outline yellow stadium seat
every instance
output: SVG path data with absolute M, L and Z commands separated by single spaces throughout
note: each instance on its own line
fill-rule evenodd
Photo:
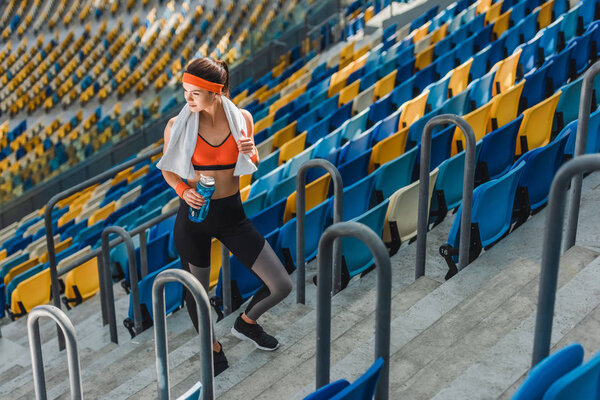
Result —
M 550 0 L 539 6 L 538 23 L 538 29 L 543 29 L 552 22 L 552 15 L 554 3 L 554 0 Z
M 383 97 L 389 93 L 393 90 L 397 72 L 397 70 L 394 70 L 387 75 L 380 79 L 375 83 L 375 87 L 373 95 L 373 101 L 376 101 Z
M 419 71 L 423 69 L 431 64 L 433 59 L 434 53 L 435 44 L 431 44 L 431 45 L 421 52 L 414 57 L 416 57 L 415 62 L 415 71 Z
M 243 202 L 247 200 L 249 195 L 251 185 L 246 185 L 245 187 L 240 189 L 240 193 L 241 201 Z
M 431 35 L 431 44 L 434 44 L 445 38 L 447 34 L 448 24 L 449 23 L 444 23 L 444 24 L 434 31 Z
M 14 277 L 22 273 L 27 271 L 40 263 L 37 257 L 36 258 L 30 259 L 10 269 L 4 277 L 4 285 L 6 286 L 10 282 L 11 282 Z
M 485 19 L 485 24 L 488 25 L 496 20 L 500 15 L 503 2 L 504 1 L 499 1 L 490 6 L 486 12 Z
M 64 214 L 59 218 L 57 222 L 57 226 L 60 227 L 76 217 L 80 214 L 82 210 L 82 206 L 80 205 L 81 206 L 71 209 L 71 207 L 70 207 L 68 212 Z
M 259 121 L 255 122 L 254 129 L 256 133 L 257 133 L 269 127 L 273 124 L 275 115 L 275 113 L 271 113 Z
M 55 253 L 57 254 L 71 246 L 73 243 L 73 237 L 69 237 L 55 245 Z M 44 263 L 48 262 L 48 254 L 47 249 L 43 254 L 39 256 L 39 261 L 40 263 Z
M 508 89 L 514 85 L 516 77 L 516 73 L 519 59 L 521 53 L 521 49 L 518 49 L 514 54 L 497 63 L 494 67 L 498 68 L 495 74 L 492 90 L 494 96 Z
M 239 188 L 242 189 L 251 184 L 252 179 L 252 175 L 250 174 L 248 175 L 243 175 L 239 176 Z
M 369 6 L 365 11 L 364 16 L 365 23 L 367 22 L 373 17 L 374 13 L 374 8 L 373 6 Z
M 427 99 L 429 91 L 427 90 L 421 94 L 413 99 L 406 102 L 401 106 L 402 109 L 399 120 L 399 128 L 402 129 L 408 127 L 413 123 L 424 116 Z
M 1 260 L 5 259 L 7 255 L 7 251 L 6 249 L 2 249 L 1 251 L 0 249 L 0 260 Z
M 328 97 L 331 97 L 338 93 L 345 87 L 346 87 L 346 78 L 340 79 L 339 78 L 335 80 L 333 79 L 330 80 L 330 84 L 328 92 Z
M 350 102 L 358 95 L 360 86 L 360 78 L 351 84 L 343 88 L 340 92 L 339 97 L 339 101 L 338 105 L 341 106 Z
M 296 133 L 296 129 L 297 121 L 294 121 L 288 125 L 275 133 L 273 136 L 272 146 L 272 150 L 279 148 L 285 143 L 292 139 Z
M 481 107 L 467 114 L 463 117 L 471 127 L 475 136 L 475 141 L 478 141 L 486 134 L 489 122 L 492 105 L 491 101 Z M 461 151 L 465 148 L 464 136 L 459 128 L 456 128 L 452 142 L 451 155 L 454 155 Z
M 429 32 L 429 28 L 431 24 L 431 21 L 428 21 L 427 23 L 421 26 L 421 27 L 414 30 L 413 41 L 415 43 L 424 38 Z
M 65 280 L 65 298 L 68 304 L 72 304 L 77 305 L 95 295 L 99 290 L 98 267 L 97 258 L 91 259 L 67 273 Z
M 19 317 L 22 316 L 38 305 L 44 304 L 50 301 L 51 288 L 50 269 L 45 269 L 39 273 L 19 283 L 13 291 L 11 297 L 11 310 L 15 317 Z
M 221 242 L 214 238 L 211 241 L 211 263 L 210 270 L 209 287 L 213 288 L 218 282 L 219 273 L 222 265 L 222 253 Z
M 494 25 L 492 29 L 493 36 L 493 40 L 496 40 L 498 38 L 509 28 L 510 24 L 511 8 L 498 17 L 494 22 Z
M 521 82 L 506 91 L 495 96 L 491 101 L 492 105 L 489 125 L 488 127 L 488 131 L 494 130 L 517 118 L 519 103 L 525 80 L 521 80 Z
M 132 166 L 116 174 L 114 178 L 112 180 L 112 184 L 113 186 L 125 179 L 132 173 L 133 167 L 134 166 Z
M 306 212 L 322 202 L 327 198 L 331 177 L 328 173 L 307 185 L 306 186 L 305 198 Z M 288 196 L 286 203 L 284 214 L 284 223 L 285 223 L 295 216 L 296 210 L 296 193 L 295 191 Z
M 149 165 L 145 165 L 145 166 L 134 172 L 127 178 L 127 182 L 130 183 L 143 176 L 147 174 L 149 169 Z
M 451 76 L 449 81 L 448 90 L 448 96 L 452 97 L 460 93 L 466 89 L 469 83 L 469 74 L 471 65 L 473 61 L 473 58 L 470 58 L 462 64 L 450 71 Z
M 106 219 L 115 209 L 116 201 L 112 201 L 103 207 L 97 210 L 89 217 L 88 222 L 88 226 L 92 226 L 95 223 L 102 220 Z
M 352 57 L 354 53 L 354 48 L 355 42 L 350 42 L 340 51 L 339 60 L 339 68 L 340 70 L 346 66 L 351 60 L 352 62 Z
M 374 145 L 373 146 L 368 170 L 370 174 L 381 165 L 398 157 L 404 153 L 409 129 L 408 126 Z
M 487 12 L 492 5 L 492 0 L 479 0 L 477 3 L 476 9 L 476 13 L 477 15 L 482 14 Z
M 280 165 L 286 162 L 290 159 L 304 150 L 305 146 L 305 141 L 307 132 L 305 131 L 282 145 L 280 151 L 278 164 Z
M 519 156 L 532 149 L 544 146 L 550 142 L 553 119 L 557 104 L 561 94 L 560 89 L 552 96 L 528 109 L 523 112 L 523 119 L 519 131 L 516 146 L 516 155 Z

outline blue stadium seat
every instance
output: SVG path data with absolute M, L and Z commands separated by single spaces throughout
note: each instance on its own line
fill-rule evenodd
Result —
M 600 386 L 598 383 L 600 380 L 600 354 L 597 354 L 588 361 L 562 376 L 549 387 L 543 398 L 549 400 L 570 399 L 596 399 L 600 397 Z
M 547 63 L 552 61 L 552 65 L 549 67 L 547 76 L 548 82 L 548 90 L 554 92 L 560 88 L 567 80 L 569 76 L 569 64 L 573 45 L 571 44 L 559 53 L 552 57 L 546 60 Z
M 166 232 L 159 236 L 148 241 L 147 246 L 147 261 L 148 273 L 154 272 L 169 263 L 169 240 L 170 232 Z M 128 285 L 130 283 L 129 268 L 129 261 L 127 257 L 123 267 L 123 272 L 125 281 Z M 138 273 L 138 278 L 141 278 L 141 269 L 140 248 L 136 247 L 136 262 Z
M 358 135 L 366 130 L 369 113 L 368 109 L 361 112 L 350 119 L 347 124 L 345 124 L 341 134 L 341 138 L 342 142 L 351 140 Z
M 561 377 L 583 364 L 584 350 L 582 346 L 576 342 L 561 349 L 545 358 L 530 371 L 526 378 L 512 398 L 512 400 L 521 400 L 542 399 L 550 386 Z
M 447 73 L 456 67 L 456 49 L 450 49 L 443 52 L 442 51 L 438 57 L 437 55 L 436 70 L 436 78 L 444 77 Z M 439 46 L 444 40 L 436 44 L 435 50 L 437 50 Z
M 492 245 L 503 237 L 509 230 L 511 226 L 515 194 L 520 176 L 526 163 L 521 162 L 500 178 L 484 183 L 475 189 L 473 193 L 473 205 L 471 219 L 471 240 L 469 262 L 477 258 L 483 249 Z M 447 243 L 441 246 L 440 250 L 449 268 L 446 279 L 450 278 L 458 272 L 456 265 L 458 252 L 461 212 L 461 204 L 457 212 L 449 234 Z
M 528 14 L 522 21 L 519 25 L 520 27 L 519 32 L 520 40 L 523 44 L 528 41 L 534 37 L 537 32 L 537 23 L 538 19 L 539 11 L 529 12 Z
M 393 112 L 394 108 L 392 93 L 388 93 L 388 94 L 381 98 L 375 102 L 367 109 L 364 111 L 368 111 L 367 121 L 368 125 L 373 125 L 382 120 Z
M 560 30 L 560 34 L 562 42 L 567 43 L 578 34 L 578 24 L 579 12 L 581 8 L 581 4 L 579 3 L 563 15 L 562 16 L 562 22 Z
M 470 107 L 468 104 L 468 100 L 470 91 L 467 87 L 467 89 L 447 100 L 443 105 L 439 113 L 442 114 L 449 114 L 464 115 Z
M 559 99 L 555 113 L 554 126 L 553 131 L 557 132 L 562 130 L 564 126 L 578 118 L 580 100 L 583 77 L 580 78 L 561 87 L 561 95 Z
M 379 142 L 399 131 L 399 118 L 401 113 L 400 109 L 383 119 L 380 124 L 376 125 L 372 128 L 373 132 L 371 139 L 373 144 Z
M 375 189 L 379 203 L 390 196 L 398 189 L 411 183 L 416 158 L 420 150 L 418 145 L 397 158 L 382 165 L 373 172 L 375 175 Z
M 456 44 L 456 56 L 459 65 L 467 61 L 475 53 L 474 48 L 474 43 L 475 37 L 470 37 L 463 40 Z
M 348 221 L 362 214 L 368 210 L 373 192 L 375 180 L 375 174 L 370 174 L 351 185 L 344 188 L 343 193 L 343 198 L 347 200 L 343 203 L 342 218 L 343 221 Z M 333 222 L 333 199 L 331 202 L 328 221 Z
M 492 87 L 496 70 L 492 70 L 480 78 L 470 83 L 465 92 L 468 92 L 468 106 L 471 108 L 463 110 L 465 113 L 471 110 L 474 110 L 481 107 L 489 102 L 492 96 Z
M 148 240 L 152 240 L 160 236 L 168 233 L 169 235 L 173 230 L 174 226 L 177 215 L 175 214 L 159 223 L 151 228 L 148 235 Z
M 436 63 L 434 62 L 428 66 L 423 69 L 419 71 L 415 74 L 415 81 L 414 96 L 422 93 L 428 85 L 435 81 L 436 77 Z
M 265 190 L 269 190 L 282 179 L 283 166 L 279 166 L 255 181 L 251 186 L 249 197 L 253 197 Z
M 265 190 L 257 194 L 243 202 L 242 205 L 244 209 L 245 214 L 249 217 L 253 216 L 263 209 L 266 201 L 267 195 L 267 191 Z
M 560 25 L 562 22 L 562 17 L 560 17 L 545 28 L 540 38 L 539 47 L 543 50 L 543 54 L 544 58 L 548 58 L 560 50 L 559 45 L 559 41 Z
M 553 60 L 550 60 L 541 67 L 524 76 L 525 82 L 523 88 L 519 107 L 521 111 L 526 109 L 540 102 L 549 94 L 548 75 L 548 73 L 553 64 Z
M 426 114 L 421 118 L 416 121 L 409 127 L 409 131 L 407 141 L 407 143 L 411 145 L 410 147 L 417 144 L 421 142 L 422 135 L 425 125 L 434 117 L 440 114 L 441 108 L 438 108 Z
M 570 77 L 573 79 L 583 73 L 589 64 L 591 48 L 591 44 L 590 44 L 592 36 L 598 28 L 595 25 L 594 28 L 582 35 L 573 39 L 573 48 L 571 53 L 570 66 Z
M 139 298 L 142 314 L 142 326 L 144 330 L 152 326 L 153 322 L 152 287 L 155 280 L 159 273 L 169 269 L 182 269 L 181 261 L 178 259 L 149 274 L 138 282 L 138 290 Z M 183 306 L 183 285 L 178 282 L 168 282 L 164 288 L 165 309 L 167 316 Z M 130 292 L 128 315 L 129 321 L 124 324 L 129 330 L 132 337 L 135 337 L 135 331 L 128 326 L 133 327 L 133 299 Z
M 311 158 L 325 158 L 338 149 L 340 145 L 341 139 L 341 128 L 332 132 L 326 136 L 320 139 L 315 143 Z
M 330 400 L 333 396 L 341 391 L 350 385 L 350 384 L 347 380 L 341 379 L 343 380 L 338 380 L 328 384 L 322 387 L 316 391 L 305 397 L 303 400 Z
M 371 148 L 370 148 L 364 152 L 360 155 L 338 166 L 338 169 L 342 178 L 343 184 L 345 186 L 351 185 L 361 179 L 367 175 L 368 171 L 369 162 L 371 157 Z
M 297 133 L 301 133 L 310 129 L 313 125 L 319 121 L 318 109 L 313 109 L 306 113 L 297 120 Z
M 473 57 L 473 61 L 471 65 L 469 74 L 472 80 L 479 78 L 483 76 L 487 73 L 490 68 L 489 63 L 489 49 L 492 47 L 488 45 L 483 49 L 476 53 Z
M 300 153 L 293 157 L 285 163 L 283 168 L 282 177 L 295 176 L 301 165 L 307 161 L 311 159 L 311 156 L 315 146 L 312 146 L 307 148 Z
M 533 149 L 522 155 L 516 163 L 526 162 L 519 180 L 516 204 L 515 206 L 518 219 L 517 226 L 523 223 L 533 211 L 534 212 L 547 203 L 550 187 L 556 172 L 562 163 L 564 146 L 567 140 L 566 135 L 551 142 L 544 147 Z
M 517 136 L 523 117 L 522 115 L 508 123 L 484 136 L 481 140 L 482 143 L 477 165 L 477 170 L 475 182 L 478 184 L 485 182 L 491 179 L 495 179 L 505 174 L 511 167 L 514 161 Z
M 307 145 L 311 145 L 317 142 L 321 138 L 327 136 L 330 132 L 330 116 L 326 116 L 328 117 L 323 118 L 311 126 L 307 131 L 306 141 Z M 262 165 L 262 159 L 261 162 Z
M 412 99 L 413 97 L 415 81 L 415 76 L 405 81 L 401 82 L 396 82 L 396 85 L 394 89 L 391 93 L 392 101 L 393 105 L 397 108 L 407 101 Z
M 250 218 L 251 221 L 258 231 L 264 236 L 279 228 L 282 224 L 285 207 L 287 199 L 282 199 L 280 201 L 270 205 Z
M 444 78 L 437 81 L 426 87 L 426 90 L 430 90 L 427 98 L 426 112 L 440 108 L 446 100 L 448 93 L 448 84 L 450 79 L 450 75 Z
M 271 188 L 268 192 L 265 202 L 266 206 L 277 202 L 282 199 L 286 198 L 292 193 L 296 190 L 296 176 L 290 176 L 280 181 Z
M 331 116 L 330 123 L 330 130 L 334 130 L 340 127 L 347 120 L 351 117 L 352 101 L 351 101 L 339 107 Z
M 327 216 L 329 208 L 329 200 L 327 200 L 307 211 L 305 219 L 305 261 L 313 260 L 317 253 L 319 240 L 326 226 Z M 283 255 L 285 265 L 288 270 L 292 270 L 296 268 L 297 254 L 296 241 L 297 237 L 296 232 L 296 217 L 291 219 L 280 228 L 275 249 Z
M 14 259 L 5 262 L 0 269 L 0 281 L 1 283 L 4 279 L 5 275 L 14 267 L 28 260 L 29 258 L 29 253 L 22 253 L 14 258 Z
M 318 106 L 319 114 L 319 118 L 325 118 L 329 116 L 333 113 L 338 109 L 339 97 L 339 93 L 336 94 L 324 101 Z M 311 105 L 311 109 L 313 108 Z
M 345 236 L 342 240 L 342 263 L 348 271 L 350 278 L 366 270 L 373 262 L 373 257 L 370 251 L 363 242 L 357 239 Z M 389 203 L 389 199 L 386 198 L 383 202 L 379 204 L 357 218 L 352 220 L 364 224 L 370 228 L 381 238 L 384 221 Z
M 517 47 L 519 49 L 521 49 L 521 53 L 519 57 L 517 73 L 517 80 L 521 80 L 519 79 L 541 65 L 539 42 L 540 43 L 541 36 L 539 35 L 527 42 Z
M 444 161 L 450 157 L 451 151 L 451 145 L 456 127 L 457 126 L 451 125 L 432 135 L 431 144 L 430 172 Z M 420 153 L 417 159 L 417 164 L 420 169 Z
M 502 60 L 506 57 L 505 50 L 505 46 L 506 36 L 501 36 L 500 38 L 494 41 L 488 45 L 485 49 L 487 49 L 487 71 L 492 67 L 498 62 Z

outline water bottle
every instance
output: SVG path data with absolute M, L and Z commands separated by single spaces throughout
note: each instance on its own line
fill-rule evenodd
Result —
M 196 190 L 204 199 L 204 203 L 201 208 L 197 208 L 189 207 L 189 218 L 192 222 L 199 223 L 203 221 L 206 217 L 208 213 L 209 207 L 210 199 L 215 189 L 215 183 L 214 178 L 209 176 L 201 175 L 200 179 L 196 185 Z

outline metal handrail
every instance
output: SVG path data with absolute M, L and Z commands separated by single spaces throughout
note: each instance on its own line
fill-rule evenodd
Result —
M 580 98 L 574 157 L 578 157 L 585 154 L 588 134 L 589 130 L 589 124 L 592 95 L 594 89 L 593 85 L 594 79 L 600 72 L 600 61 L 596 61 L 585 73 L 583 80 Z M 567 226 L 565 242 L 565 251 L 575 245 L 581 196 L 583 174 L 574 175 L 572 182 L 572 187 L 567 220 Z
M 221 253 L 222 263 L 221 267 L 222 279 L 223 312 L 225 316 L 230 315 L 232 311 L 232 302 L 231 279 L 231 275 L 229 249 L 224 245 L 226 244 L 221 243 Z
M 431 153 L 431 142 L 433 127 L 444 124 L 454 124 L 461 130 L 466 140 L 462 204 L 459 251 L 459 270 L 469 264 L 470 229 L 475 168 L 476 143 L 475 136 L 471 127 L 464 119 L 457 115 L 451 114 L 443 114 L 433 118 L 426 124 L 422 135 L 421 148 L 420 174 L 418 212 L 417 251 L 416 256 L 415 279 L 417 279 L 425 274 L 426 245 L 429 207 L 429 172 Z
M 377 273 L 377 290 L 375 340 L 375 358 L 381 357 L 385 360 L 379 379 L 375 396 L 375 400 L 387 400 L 389 389 L 389 366 L 391 315 L 391 265 L 387 250 L 381 239 L 375 232 L 365 225 L 354 221 L 335 223 L 327 228 L 319 240 L 318 263 L 317 318 L 316 369 L 316 385 L 317 389 L 329 383 L 330 377 L 331 308 L 331 297 L 330 290 L 331 284 L 332 245 L 336 239 L 345 236 L 353 237 L 365 243 L 374 256 Z
M 550 189 L 544 238 L 540 279 L 532 362 L 532 368 L 549 354 L 551 342 L 552 325 L 556 295 L 559 264 L 565 208 L 566 194 L 570 180 L 575 176 L 584 172 L 600 170 L 600 154 L 579 156 L 568 162 L 559 169 L 554 178 Z
M 135 249 L 131 235 L 123 228 L 119 226 L 108 226 L 102 233 L 101 242 L 103 265 L 101 276 L 103 276 L 100 287 L 101 299 L 102 304 L 106 307 L 107 316 L 110 329 L 111 342 L 118 344 L 118 338 L 115 311 L 114 297 L 110 265 L 110 253 L 109 234 L 113 233 L 121 237 L 125 244 L 128 256 L 130 284 L 130 288 L 133 300 L 134 327 L 137 334 L 143 330 L 142 325 L 142 316 L 137 283 L 139 281 L 137 269 L 137 262 L 135 254 Z
M 343 181 L 338 169 L 330 162 L 324 159 L 311 159 L 302 164 L 297 172 L 296 187 L 296 230 L 297 236 L 296 241 L 297 271 L 296 282 L 297 290 L 297 303 L 305 304 L 305 209 L 306 187 L 305 189 L 306 176 L 308 169 L 318 167 L 325 169 L 331 175 L 334 186 L 334 200 L 333 223 L 342 222 L 343 193 Z M 334 294 L 338 293 L 341 289 L 341 244 L 339 240 L 334 243 L 335 248 L 334 252 L 333 283 L 332 289 Z
M 53 196 L 46 205 L 45 214 L 46 239 L 47 243 L 48 259 L 51 278 L 51 287 L 54 306 L 61 309 L 60 288 L 58 278 L 54 236 L 52 224 L 52 211 L 57 202 L 79 191 L 113 176 L 119 172 L 148 159 L 162 152 L 162 148 L 157 147 L 133 159 L 112 168 L 103 173 L 98 175 Z M 59 329 L 58 334 L 59 336 L 58 341 L 60 350 L 64 349 L 64 340 Z
M 213 367 L 211 313 L 208 295 L 198 280 L 189 272 L 177 269 L 168 269 L 157 275 L 152 288 L 156 360 L 158 391 L 159 399 L 168 400 L 170 395 L 167 340 L 164 289 L 167 282 L 179 282 L 183 284 L 195 299 L 197 307 L 201 347 L 201 355 L 202 365 L 201 369 L 202 387 L 202 396 L 204 400 L 214 400 Z
M 80 369 L 80 362 L 76 334 L 72 323 L 65 313 L 58 308 L 50 305 L 41 305 L 33 308 L 28 315 L 27 323 L 30 351 L 32 364 L 35 395 L 37 400 L 44 400 L 47 398 L 42 351 L 39 326 L 39 319 L 42 317 L 48 317 L 55 321 L 59 330 L 63 332 L 67 341 L 66 345 L 71 395 L 71 399 L 82 399 L 82 385 Z

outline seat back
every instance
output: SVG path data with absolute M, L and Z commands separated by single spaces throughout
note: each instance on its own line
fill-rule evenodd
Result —
M 279 157 L 279 165 L 285 163 L 293 157 L 303 151 L 305 147 L 306 138 L 307 132 L 302 132 L 282 145 L 280 150 Z
M 490 120 L 490 115 L 492 107 L 492 102 L 490 102 L 485 105 L 464 116 L 465 121 L 470 125 L 475 136 L 475 141 L 482 139 L 487 132 L 488 125 Z M 451 155 L 454 155 L 466 148 L 464 136 L 461 129 L 456 126 L 453 141 L 452 139 Z
M 511 400 L 541 400 L 550 386 L 561 377 L 573 370 L 582 364 L 584 355 L 584 350 L 582 346 L 576 342 L 561 349 L 545 358 L 533 368 L 531 370 L 525 380 L 513 396 Z
M 492 89 L 494 82 L 497 68 L 491 70 L 480 78 L 470 83 L 468 89 L 469 93 L 468 104 L 469 109 L 475 109 L 484 105 L 489 102 L 492 97 Z
M 267 192 L 266 190 L 250 198 L 244 202 L 242 204 L 245 213 L 248 217 L 252 217 L 264 208 L 265 203 L 267 196 Z
M 316 206 L 325 200 L 327 196 L 331 179 L 331 175 L 327 174 L 306 185 L 305 198 L 305 202 L 306 210 L 309 210 Z M 296 193 L 295 191 L 287 197 L 283 219 L 284 224 L 294 216 L 295 216 L 296 210 Z
M 369 113 L 368 109 L 362 111 L 358 114 L 351 118 L 342 130 L 341 135 L 341 140 L 345 140 L 350 141 L 357 136 L 366 130 Z
M 494 78 L 494 83 L 492 87 L 492 95 L 494 96 L 505 91 L 514 85 L 516 77 L 517 68 L 519 59 L 521 53 L 521 49 L 517 49 L 512 55 L 499 62 L 497 65 L 498 69 Z
M 463 91 L 467 88 L 469 81 L 469 72 L 473 59 L 472 57 L 457 67 L 449 73 L 450 77 L 448 85 L 448 96 L 452 97 Z
M 596 354 L 593 358 L 564 375 L 551 385 L 545 394 L 543 399 L 550 400 L 583 399 L 598 399 L 600 396 L 600 354 Z
M 514 120 L 517 116 L 519 107 L 519 103 L 525 82 L 523 79 L 520 83 L 494 97 L 491 102 L 492 104 L 490 116 L 490 120 L 488 126 L 488 133 Z
M 408 185 L 411 181 L 415 163 L 419 148 L 415 147 L 401 155 L 401 156 L 383 165 L 375 171 L 375 190 L 381 193 L 381 197 L 384 199 L 392 195 L 395 191 L 404 186 Z
M 98 265 L 97 258 L 90 259 L 68 273 L 65 279 L 65 296 L 69 299 L 73 299 L 77 298 L 75 288 L 76 288 L 82 300 L 86 300 L 91 297 L 99 291 Z
M 524 76 L 525 83 L 522 91 L 521 109 L 537 104 L 544 99 L 549 88 L 547 79 L 548 73 L 553 64 L 553 60 L 548 60 L 544 65 Z
M 159 274 L 164 271 L 170 269 L 182 269 L 181 261 L 178 259 L 155 271 L 149 274 L 138 282 L 138 290 L 140 305 L 144 305 L 151 319 L 153 319 L 152 292 L 152 288 L 154 281 Z M 165 286 L 164 290 L 165 296 L 165 313 L 168 315 L 174 311 L 182 305 L 183 293 L 183 285 L 178 282 L 168 282 Z M 129 307 L 129 318 L 133 319 L 133 305 L 132 294 L 130 294 Z
M 425 115 L 425 108 L 427 100 L 428 95 L 429 91 L 424 91 L 423 93 L 409 101 L 405 102 L 402 106 L 402 109 L 399 120 L 399 126 L 396 128 L 404 128 L 410 126 L 414 122 Z
M 523 119 L 519 131 L 519 137 L 516 146 L 516 154 L 520 155 L 524 153 L 528 150 L 544 146 L 550 142 L 550 139 L 555 110 L 562 91 L 558 91 L 552 96 L 523 112 Z
M 426 106 L 426 111 L 434 110 L 442 106 L 447 99 L 450 76 L 447 76 L 431 84 L 425 89 L 429 91 Z
M 519 179 L 524 167 L 525 163 L 521 162 L 503 176 L 479 186 L 475 191 L 480 192 L 474 198 L 473 202 L 472 221 L 478 223 L 481 242 L 482 246 L 485 247 L 495 242 L 507 232 L 510 227 L 513 207 L 516 190 Z
M 369 168 L 368 172 L 371 173 L 380 166 L 398 157 L 404 153 L 406 143 L 409 130 L 409 128 L 405 128 L 372 146 L 371 158 L 369 164 Z
M 557 104 L 556 111 L 556 121 L 555 119 L 556 130 L 560 131 L 565 125 L 578 118 L 579 108 L 583 77 L 580 78 L 561 87 L 561 95 Z
M 373 97 L 373 102 L 378 100 L 393 90 L 397 72 L 396 68 L 394 70 L 387 74 L 376 82 L 375 85 Z
M 11 299 L 10 306 L 12 313 L 17 314 L 21 314 L 21 308 L 19 304 L 20 302 L 27 313 L 36 306 L 50 302 L 51 289 L 50 270 L 47 268 L 28 278 L 19 283 L 11 293 L 7 292 Z
M 384 364 L 383 358 L 379 357 L 367 371 L 358 379 L 353 383 L 331 398 L 331 400 L 369 400 L 373 398 L 376 389 L 379 376 Z
M 287 199 L 281 199 L 281 200 L 267 207 L 252 217 L 250 217 L 252 223 L 263 236 L 268 234 L 282 225 L 284 212 L 285 210 Z
M 372 193 L 374 188 L 375 178 L 374 174 L 370 174 L 351 185 L 344 188 L 343 193 L 343 199 L 351 199 L 351 201 L 346 201 L 343 205 L 342 216 L 342 220 L 347 221 L 359 216 L 368 210 Z M 330 220 L 333 220 L 333 203 L 330 209 Z
M 523 117 L 521 115 L 507 124 L 491 132 L 482 139 L 481 149 L 478 160 L 478 180 L 483 181 L 490 179 L 495 179 L 508 171 L 514 162 L 515 148 L 518 133 Z
M 387 210 L 386 219 L 388 223 L 394 222 L 395 223 L 393 228 L 387 224 L 384 227 L 384 239 L 386 229 L 392 229 L 396 229 L 401 241 L 404 242 L 413 238 L 417 235 L 417 231 L 419 194 L 419 185 L 420 181 L 416 181 L 411 184 L 404 187 L 395 192 L 390 198 L 389 206 Z M 430 174 L 429 189 L 427 201 L 431 206 L 431 200 L 439 170 L 437 167 Z
M 373 262 L 373 257 L 370 251 L 363 242 L 352 237 L 344 237 L 342 240 L 342 252 L 349 275 L 352 277 L 367 269 Z M 387 198 L 384 201 L 360 216 L 354 219 L 353 221 L 361 223 L 373 230 L 381 238 L 386 211 L 390 202 Z

